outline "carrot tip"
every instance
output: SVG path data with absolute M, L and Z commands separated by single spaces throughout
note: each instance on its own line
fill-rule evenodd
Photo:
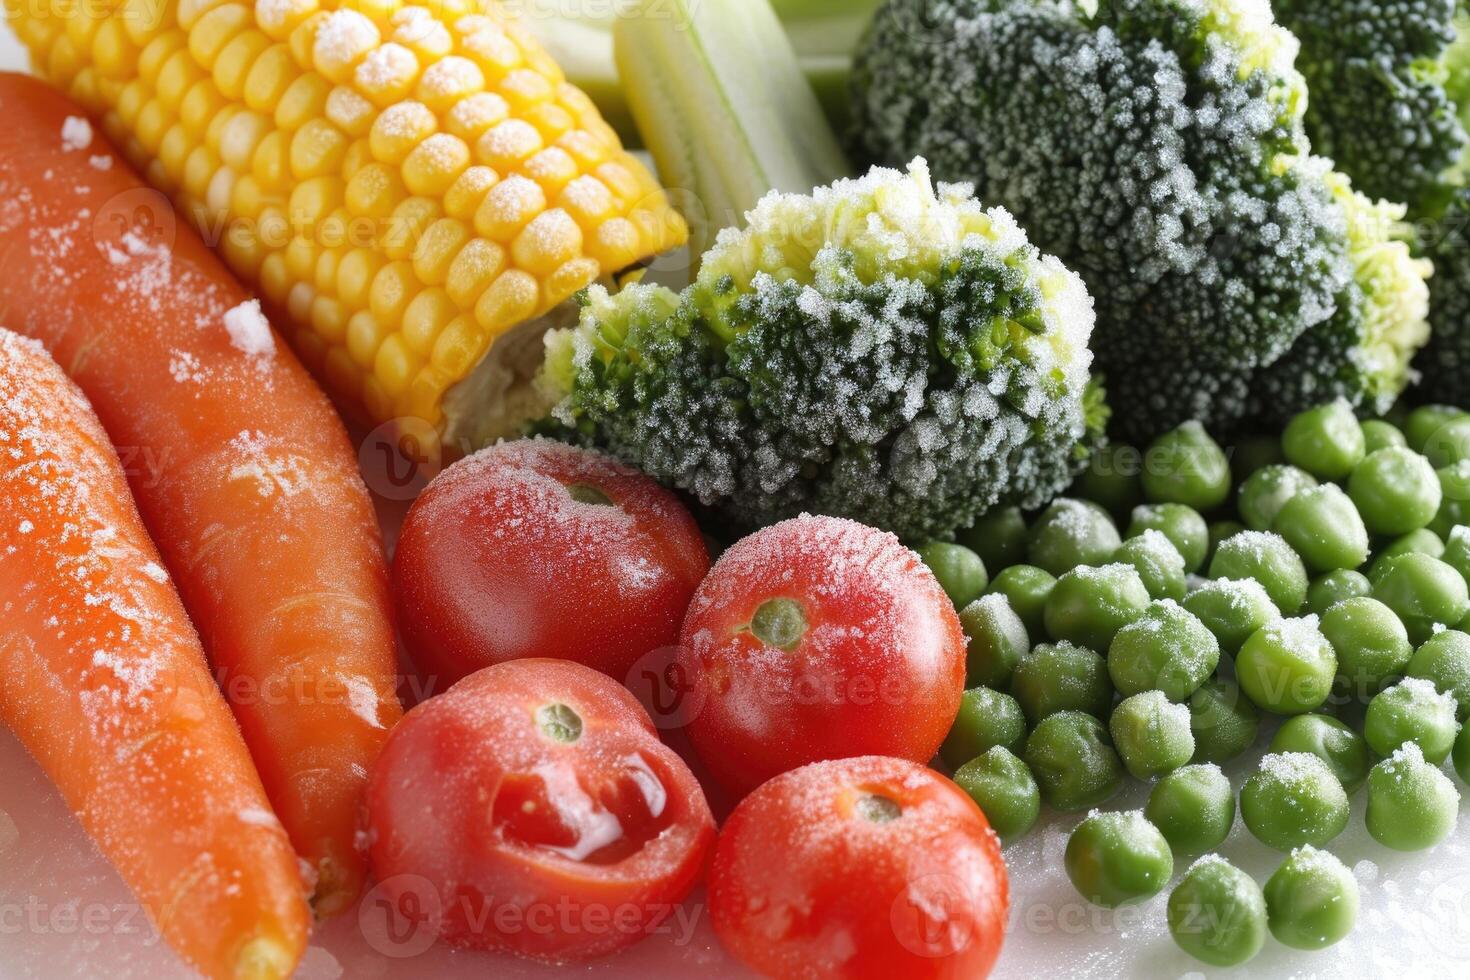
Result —
M 237 957 L 234 980 L 286 980 L 294 970 L 299 956 L 286 945 L 274 938 L 256 938 L 246 943 Z

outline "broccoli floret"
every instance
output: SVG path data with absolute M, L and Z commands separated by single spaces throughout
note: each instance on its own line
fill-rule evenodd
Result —
M 1314 150 L 1333 159 L 1367 196 L 1409 204 L 1415 212 L 1438 209 L 1448 191 L 1444 177 L 1458 161 L 1468 139 L 1446 88 L 1451 73 L 1444 56 L 1454 40 L 1455 0 L 1275 0 L 1273 7 L 1280 22 L 1300 38 L 1302 51 L 1297 63 L 1312 92 L 1304 122 Z
M 1431 320 L 1433 327 L 1431 340 L 1415 363 L 1422 376 L 1414 391 L 1416 399 L 1428 403 L 1462 403 L 1470 386 L 1470 189 L 1460 189 L 1453 194 L 1444 210 L 1433 219 L 1421 222 L 1420 239 L 1424 253 L 1434 264 L 1435 274 L 1431 282 Z
M 1379 211 L 1311 153 L 1300 117 L 1308 99 L 1305 82 L 1293 66 L 1296 38 L 1275 23 L 1265 0 L 888 0 L 878 12 L 855 65 L 852 149 L 863 162 L 888 163 L 925 154 L 941 178 L 974 181 L 980 197 L 1009 208 L 1041 248 L 1058 255 L 1081 274 L 1098 304 L 1097 357 L 1108 382 L 1117 435 L 1139 442 L 1194 417 L 1223 432 L 1246 420 L 1274 420 L 1338 394 L 1363 407 L 1381 408 L 1407 381 L 1407 361 L 1423 338 L 1424 267 L 1414 262 L 1392 211 Z
M 1082 281 L 1055 259 L 1041 255 L 1006 211 L 983 209 L 963 186 L 933 185 L 922 160 L 903 173 L 883 169 L 803 195 L 768 194 L 748 216 L 748 228 L 724 230 L 685 292 L 635 284 L 615 295 L 593 288 L 578 327 L 551 335 L 542 382 L 560 402 L 555 415 L 568 431 L 698 499 L 737 528 L 763 525 L 803 511 L 848 516 L 916 540 L 949 535 L 1001 502 L 1037 507 L 1069 483 L 1105 414 L 1089 374 L 1093 310 Z

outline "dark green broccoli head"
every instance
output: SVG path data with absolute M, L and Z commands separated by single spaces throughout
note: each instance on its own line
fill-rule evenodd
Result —
M 594 290 L 578 329 L 553 335 L 543 381 L 560 400 L 557 418 L 577 434 L 693 496 L 738 527 L 760 526 L 805 511 L 852 517 L 914 539 L 949 535 L 1000 502 L 1038 506 L 1071 482 L 1101 415 L 1089 374 L 1092 308 L 1081 281 L 1054 259 L 1042 257 L 1006 212 L 984 210 L 961 188 L 931 186 L 926 168 L 917 163 L 908 175 L 882 170 L 820 190 L 814 197 L 771 195 L 751 214 L 749 230 L 724 232 L 683 295 L 652 286 L 632 286 L 613 296 Z
M 1414 214 L 1441 209 L 1451 189 L 1446 177 L 1459 161 L 1467 141 L 1454 101 L 1445 89 L 1452 72 L 1446 56 L 1456 38 L 1455 25 L 1456 0 L 1275 0 L 1273 7 L 1280 22 L 1298 36 L 1303 50 L 1297 62 L 1312 92 L 1304 122 L 1315 151 L 1333 159 L 1365 195 L 1408 204 Z
M 1403 386 L 1407 358 L 1423 339 L 1423 322 L 1368 322 L 1382 309 L 1400 315 L 1424 297 L 1423 269 L 1413 263 L 1392 222 L 1368 222 L 1390 247 L 1375 279 L 1359 274 L 1343 195 L 1369 209 L 1310 155 L 1300 121 L 1307 89 L 1292 65 L 1296 40 L 1274 23 L 1264 0 L 895 0 L 887 0 L 875 19 L 855 67 L 854 151 L 864 161 L 891 162 L 922 153 L 945 179 L 973 180 L 981 197 L 1009 208 L 1042 248 L 1058 254 L 1084 277 L 1098 305 L 1097 365 L 1108 380 L 1116 434 L 1139 442 L 1194 417 L 1222 431 L 1255 416 L 1279 417 L 1338 393 L 1360 405 Z M 1384 350 L 1401 343 L 1391 359 L 1357 356 L 1362 343 Z M 1366 288 L 1406 290 L 1411 302 L 1365 295 Z
M 1462 404 L 1470 387 L 1470 190 L 1460 189 L 1436 218 L 1420 224 L 1420 237 L 1424 252 L 1434 265 L 1436 274 L 1430 281 L 1433 336 L 1416 363 L 1423 376 L 1414 394 L 1423 401 Z

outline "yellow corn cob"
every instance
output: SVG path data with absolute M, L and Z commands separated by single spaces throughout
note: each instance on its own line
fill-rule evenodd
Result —
M 507 434 L 542 410 L 530 378 L 540 359 L 540 335 L 577 290 L 685 242 L 687 228 L 647 169 L 627 153 L 586 95 L 571 85 L 539 45 L 491 0 L 431 0 L 431 7 L 386 0 L 98 0 L 86 4 L 5 2 L 38 70 L 85 106 L 148 181 L 170 195 L 232 267 L 273 306 L 300 356 L 338 398 L 374 422 L 420 419 L 454 445 L 468 448 Z

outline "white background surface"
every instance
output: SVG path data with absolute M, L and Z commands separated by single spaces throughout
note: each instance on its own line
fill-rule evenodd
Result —
M 1163 922 L 1164 893 L 1145 905 L 1108 913 L 1080 901 L 1062 870 L 1062 850 L 1075 817 L 1047 816 L 1036 832 L 1006 851 L 1012 882 L 1012 926 L 996 975 L 1009 978 L 1248 976 L 1377 978 L 1397 975 L 1422 980 L 1470 976 L 1470 803 L 1462 802 L 1460 825 L 1453 839 L 1427 855 L 1396 855 L 1374 844 L 1363 827 L 1363 790 L 1357 791 L 1350 829 L 1331 847 L 1357 874 L 1364 902 L 1356 931 L 1340 945 L 1316 954 L 1291 951 L 1269 940 L 1262 956 L 1235 971 L 1206 970 L 1173 947 Z M 0 979 L 9 980 L 108 977 L 112 980 L 170 980 L 191 976 L 132 909 L 127 888 L 94 850 L 45 777 L 8 733 L 0 731 Z M 515 961 L 436 949 L 404 959 L 385 956 L 366 938 L 355 913 L 322 926 L 299 975 L 300 980 L 395 980 L 401 978 L 542 977 L 559 971 Z M 698 923 L 691 937 L 657 936 L 621 955 L 575 972 L 598 977 L 652 978 L 698 976 L 706 980 L 748 975 L 722 955 L 697 897 L 688 904 Z M 1222 853 L 1264 882 L 1281 857 L 1253 840 L 1239 823 Z M 0 23 L 0 68 L 22 68 L 25 55 Z M 1142 806 L 1147 788 L 1135 783 L 1113 806 Z M 1237 786 L 1263 749 L 1265 734 L 1255 753 L 1230 770 Z

